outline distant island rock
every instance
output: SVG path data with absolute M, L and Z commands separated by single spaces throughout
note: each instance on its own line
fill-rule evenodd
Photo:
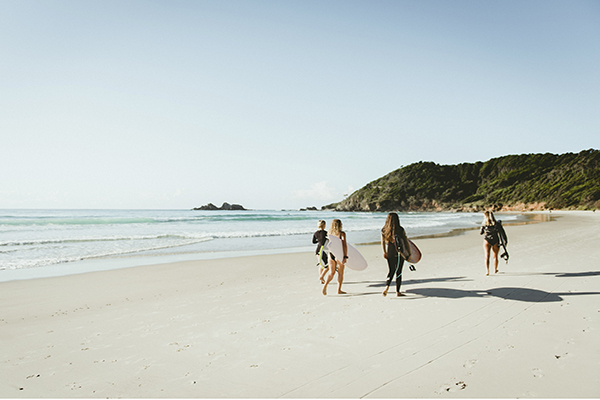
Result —
M 200 206 L 202 207 L 193 208 L 193 210 L 201 210 L 205 211 L 206 210 L 210 211 L 225 210 L 229 211 L 232 210 L 246 210 L 242 205 L 236 204 L 230 204 L 226 202 L 224 202 L 221 207 L 218 207 L 211 203 L 209 203 L 206 205 Z
M 318 211 L 318 209 L 316 207 L 312 206 L 313 207 L 302 208 L 298 211 Z

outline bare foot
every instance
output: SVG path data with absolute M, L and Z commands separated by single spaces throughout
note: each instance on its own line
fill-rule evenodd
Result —
M 325 285 L 322 290 L 322 294 L 326 296 L 327 294 L 327 286 Z
M 387 296 L 388 289 L 387 288 L 383 291 L 382 295 L 385 297 Z
M 346 292 L 339 290 L 338 289 L 338 294 L 346 294 Z
M 499 271 L 496 269 L 494 273 L 497 274 Z
M 405 296 L 405 294 L 398 292 L 397 293 L 397 297 Z
M 320 283 L 322 284 L 326 283 L 325 282 L 323 278 L 320 278 Z

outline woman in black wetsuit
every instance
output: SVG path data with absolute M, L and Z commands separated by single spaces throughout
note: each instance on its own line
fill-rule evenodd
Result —
M 381 233 L 381 240 L 384 258 L 387 260 L 389 270 L 386 282 L 386 286 L 382 296 L 386 296 L 392 280 L 396 275 L 396 292 L 397 296 L 404 296 L 400 291 L 402 276 L 402 271 L 404 260 L 410 258 L 410 246 L 405 231 L 400 224 L 398 215 L 395 213 L 389 213 Z
M 499 225 L 491 211 L 484 211 L 484 218 L 482 226 L 480 230 L 480 234 L 484 235 L 483 245 L 485 257 L 486 275 L 489 276 L 490 252 L 491 249 L 493 253 L 494 265 L 494 273 L 498 273 L 498 258 L 500 238 L 499 237 Z
M 312 243 L 317 245 L 316 251 L 317 259 L 317 265 L 319 269 L 319 278 L 321 283 L 324 284 L 325 282 L 324 278 L 328 271 L 328 256 L 326 251 L 324 251 L 324 246 L 327 240 L 327 232 L 325 229 L 327 223 L 323 220 L 319 220 L 318 225 L 318 230 L 314 234 L 312 239 Z

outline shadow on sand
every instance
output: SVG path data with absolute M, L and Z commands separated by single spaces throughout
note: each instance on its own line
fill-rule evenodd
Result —
M 501 271 L 500 274 L 504 276 L 554 276 L 558 278 L 562 278 L 585 277 L 589 277 L 600 276 L 600 271 L 587 271 L 583 272 L 563 273 L 557 273 L 547 272 L 543 273 L 533 272 L 509 272 Z
M 444 288 L 423 288 L 407 289 L 405 293 L 415 294 L 424 297 L 432 297 L 452 299 L 493 297 L 516 301 L 527 302 L 559 302 L 564 300 L 562 296 L 600 295 L 600 292 L 571 292 L 557 293 L 528 288 L 518 287 L 503 287 L 486 290 L 467 290 Z M 584 272 L 562 273 L 530 273 L 526 272 L 522 273 L 515 272 L 509 274 L 516 276 L 527 276 L 534 275 L 553 276 L 560 278 L 592 277 L 600 276 L 600 271 L 586 271 Z M 408 285 L 447 282 L 462 282 L 471 281 L 473 280 L 463 276 L 456 277 L 446 277 L 423 279 L 411 279 L 403 280 L 402 285 L 403 290 Z M 381 288 L 385 287 L 385 282 L 383 281 L 358 281 L 344 282 L 344 285 L 362 285 L 366 284 L 369 288 Z M 381 292 L 368 292 L 362 293 L 347 294 L 351 296 L 381 295 Z M 502 273 L 502 275 L 510 275 L 508 274 Z M 394 284 L 392 281 L 392 288 Z
M 600 292 L 576 292 L 554 293 L 535 289 L 514 287 L 504 287 L 500 288 L 496 288 L 483 291 L 473 290 L 465 290 L 442 288 L 424 288 L 410 289 L 405 292 L 415 294 L 425 297 L 452 298 L 450 299 L 469 298 L 476 298 L 493 297 L 516 301 L 527 302 L 558 302 L 563 301 L 563 296 L 600 295 Z
M 468 279 L 465 277 L 445 277 L 441 278 L 417 279 L 402 279 L 402 285 L 429 283 L 451 282 L 468 281 L 472 281 L 472 279 Z M 360 281 L 344 283 L 344 285 L 349 284 L 368 284 L 368 287 L 385 287 L 385 280 L 379 281 Z

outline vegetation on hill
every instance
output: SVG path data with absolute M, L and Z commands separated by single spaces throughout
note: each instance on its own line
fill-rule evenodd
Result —
M 455 165 L 441 165 L 431 162 L 419 162 L 396 170 L 368 184 L 340 202 L 322 208 L 342 211 L 391 211 L 450 210 L 477 211 L 485 208 L 522 210 L 563 209 L 600 209 L 600 150 L 590 149 L 577 154 L 569 153 L 558 155 L 548 153 L 538 154 L 511 155 L 492 159 L 486 162 L 466 163 Z

